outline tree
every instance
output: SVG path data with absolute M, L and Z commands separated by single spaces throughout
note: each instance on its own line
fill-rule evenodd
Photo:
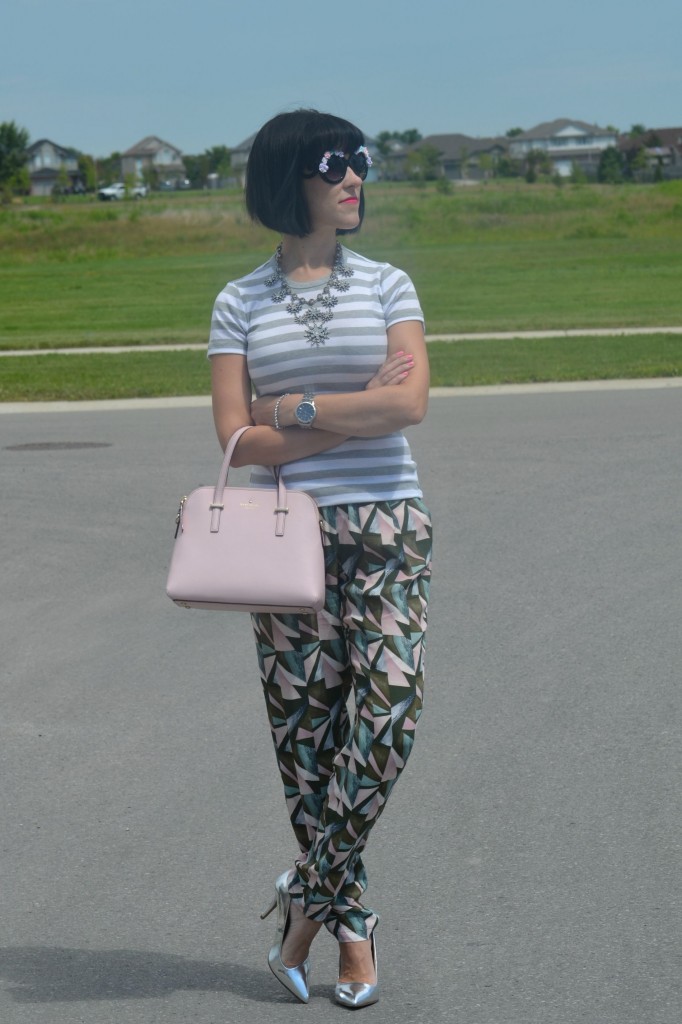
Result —
M 661 180 L 656 178 L 656 166 L 661 164 L 661 156 L 652 151 L 660 148 L 662 144 L 661 138 L 655 131 L 645 128 L 641 125 L 634 125 L 627 137 L 629 142 L 622 151 L 622 168 L 624 176 L 639 181 L 650 180 L 653 166 L 654 180 Z
M 97 176 L 96 165 L 93 157 L 87 154 L 78 153 L 78 170 L 80 178 L 87 192 L 95 191 L 97 185 Z
M 23 169 L 27 159 L 27 150 L 29 139 L 28 131 L 17 126 L 15 121 L 0 123 L 0 186 L 12 190 L 14 185 L 13 180 Z
M 416 181 L 434 180 L 439 177 L 439 168 L 440 152 L 436 147 L 426 144 L 410 152 L 406 159 L 406 172 L 409 179 Z
M 231 151 L 225 145 L 218 145 L 205 150 L 201 155 L 183 155 L 183 162 L 187 177 L 193 188 L 204 188 L 209 174 L 217 174 L 219 179 L 224 179 L 230 176 L 231 170 Z
M 573 184 L 585 184 L 588 180 L 587 174 L 582 166 L 576 161 L 572 162 L 570 179 Z
M 108 185 L 113 182 L 121 180 L 122 171 L 121 158 L 120 152 L 114 151 L 109 157 L 105 157 L 97 159 L 97 165 L 99 172 L 100 179 L 98 184 Z
M 390 143 L 394 137 L 394 133 L 384 130 L 379 132 L 375 139 L 379 153 L 384 157 L 388 157 L 390 155 L 391 149 Z
M 610 146 L 603 150 L 601 154 L 597 172 L 597 177 L 599 182 L 613 184 L 623 183 L 624 175 L 623 159 L 619 150 L 615 146 Z
M 513 127 L 505 132 L 506 137 L 512 138 L 517 136 L 523 134 L 523 129 L 519 127 Z
M 183 154 L 183 162 L 187 178 L 193 188 L 203 188 L 206 182 L 207 176 L 209 172 L 209 163 L 206 154 L 194 155 Z
M 552 163 L 546 150 L 538 149 L 531 149 L 528 153 L 525 160 L 526 168 L 525 178 L 528 183 L 533 183 L 537 181 L 538 175 L 543 174 L 551 174 L 552 170 Z
M 205 155 L 208 161 L 208 173 L 217 173 L 220 178 L 224 178 L 229 176 L 231 169 L 231 153 L 228 147 L 222 145 L 218 145 L 206 150 Z
M 375 141 L 382 160 L 380 171 L 381 177 L 388 180 L 403 179 L 405 175 L 410 176 L 404 151 L 406 147 L 413 146 L 423 138 L 421 134 L 416 127 L 401 131 L 393 131 L 383 130 L 375 136 Z
M 490 153 L 481 153 L 478 159 L 478 164 L 484 180 L 490 178 L 494 171 L 495 163 L 493 157 Z
M 494 164 L 494 175 L 497 177 L 507 178 L 520 177 L 522 173 L 522 169 L 520 161 L 507 155 L 501 155 Z
M 63 164 L 62 164 L 59 169 L 56 180 L 52 189 L 52 198 L 57 200 L 62 199 L 69 192 L 71 185 L 71 181 L 67 171 Z
M 142 170 L 142 183 L 150 190 L 154 190 L 158 188 L 159 184 L 159 169 L 153 165 L 145 165 Z
M 377 144 L 377 147 L 382 156 L 386 157 L 390 155 L 393 148 L 390 142 L 397 142 L 407 146 L 414 145 L 422 139 L 421 134 L 415 127 L 401 132 L 384 130 L 378 133 L 375 140 Z
M 626 150 L 624 154 L 625 165 L 624 169 L 627 175 L 639 181 L 645 175 L 649 165 L 646 149 L 645 145 L 634 145 Z

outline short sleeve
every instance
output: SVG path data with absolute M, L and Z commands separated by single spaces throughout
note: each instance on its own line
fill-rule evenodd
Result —
M 239 291 L 233 284 L 228 284 L 224 290 L 219 294 L 215 302 L 212 315 L 207 357 L 217 354 L 236 354 L 245 355 L 247 351 L 247 335 L 248 325 L 246 315 Z
M 385 321 L 387 328 L 399 322 L 410 320 L 417 320 L 424 324 L 424 316 L 412 281 L 404 271 L 391 266 L 386 266 L 381 277 L 381 292 Z

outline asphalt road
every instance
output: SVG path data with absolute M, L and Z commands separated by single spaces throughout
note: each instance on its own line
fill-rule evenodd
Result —
M 364 1012 L 369 1021 L 489 1024 L 679 1024 L 682 1006 L 681 822 L 682 390 L 433 398 L 428 420 L 410 436 L 437 525 L 436 561 L 428 655 L 428 700 L 413 757 L 372 839 L 367 855 L 372 903 L 382 914 L 378 942 L 382 1002 Z M 271 976 L 264 960 L 275 926 L 258 920 L 275 878 L 294 854 L 262 705 L 247 617 L 176 609 L 163 594 L 178 497 L 194 485 L 214 481 L 220 459 L 207 408 L 4 415 L 0 420 L 2 482 L 1 758 L 0 1019 L 5 1024 L 147 1024 L 340 1020 L 347 1011 L 334 1005 L 335 943 L 321 935 L 314 951 L 311 1003 L 305 1008 L 291 1001 Z M 43 442 L 86 442 L 107 447 L 34 449 L 12 447 Z

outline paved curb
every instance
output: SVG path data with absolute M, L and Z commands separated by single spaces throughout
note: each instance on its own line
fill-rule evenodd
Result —
M 430 396 L 435 397 L 454 397 L 545 394 L 605 391 L 622 391 L 682 388 L 682 377 L 670 377 L 668 378 L 653 378 L 551 382 L 527 383 L 446 388 L 436 387 L 430 389 Z
M 434 387 L 430 389 L 430 397 L 491 397 L 505 395 L 528 395 L 607 391 L 626 391 L 682 388 L 682 377 L 657 378 L 530 383 L 463 387 Z M 0 403 L 0 415 L 9 414 L 78 412 L 99 411 L 127 411 L 153 409 L 199 408 L 211 406 L 211 396 L 180 396 L 171 397 L 92 401 L 16 402 Z

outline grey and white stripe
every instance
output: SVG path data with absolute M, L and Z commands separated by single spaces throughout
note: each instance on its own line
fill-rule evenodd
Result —
M 404 272 L 388 264 L 375 262 L 343 247 L 344 262 L 353 270 L 349 291 L 339 295 L 326 343 L 316 347 L 309 344 L 284 303 L 272 303 L 273 287 L 265 283 L 273 274 L 274 257 L 242 279 L 230 282 L 219 295 L 214 305 L 208 355 L 227 353 L 245 355 L 251 380 L 257 395 L 271 395 L 311 388 L 316 394 L 361 391 L 383 363 L 387 353 L 387 327 L 404 320 L 424 320 L 412 282 Z M 416 470 L 405 438 L 399 431 L 379 438 L 351 438 L 333 450 L 286 465 L 285 476 L 289 487 L 308 491 L 321 505 L 361 503 L 421 496 Z M 303 284 L 289 281 L 290 287 L 310 298 L 324 287 L 325 280 Z M 253 484 L 270 484 L 272 472 L 266 467 L 253 467 Z

